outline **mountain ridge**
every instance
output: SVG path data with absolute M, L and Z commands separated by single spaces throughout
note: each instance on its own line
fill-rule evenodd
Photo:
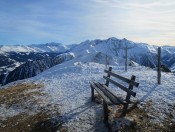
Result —
M 50 42 L 52 43 L 39 44 L 23 45 L 0 45 L 0 53 L 9 52 L 65 52 L 69 49 L 75 46 L 75 44 L 65 45 L 60 43 Z
M 81 43 L 69 51 L 74 53 L 76 57 L 80 57 L 90 53 L 96 53 L 100 52 L 107 55 L 108 56 L 116 57 L 125 58 L 125 52 L 126 46 L 128 49 L 128 59 L 131 60 L 132 60 L 140 64 L 141 65 L 147 66 L 153 68 L 155 68 L 157 64 L 157 50 L 158 46 L 146 44 L 147 43 L 136 43 L 126 39 L 118 39 L 113 37 L 103 40 L 95 39 L 97 40 L 88 40 Z M 173 59 L 175 56 L 175 47 L 171 46 L 162 46 L 162 53 L 161 55 L 162 59 L 162 63 L 166 65 L 170 68 L 175 62 Z M 171 63 L 168 63 L 168 59 L 170 59 L 169 62 Z
M 4 60 L 4 65 L 1 65 L 0 70 L 2 71 L 9 68 L 8 75 L 18 75 L 15 71 L 32 71 L 28 65 L 29 64 L 35 65 L 35 63 L 40 63 L 48 66 L 41 70 L 39 70 L 43 68 L 34 68 L 34 73 L 39 73 L 51 67 L 55 65 L 60 64 L 60 62 L 52 64 L 45 64 L 47 63 L 51 63 L 51 61 L 43 61 L 44 59 L 48 60 L 49 56 L 52 62 L 57 62 L 57 56 L 62 54 L 63 58 L 66 53 L 70 54 L 77 62 L 81 62 L 85 63 L 90 62 L 94 62 L 102 64 L 113 65 L 125 65 L 126 52 L 126 48 L 128 49 L 127 52 L 128 56 L 127 61 L 130 66 L 133 62 L 138 65 L 142 65 L 147 67 L 156 68 L 157 66 L 157 50 L 158 46 L 146 44 L 147 43 L 136 43 L 125 38 L 123 39 L 119 39 L 113 37 L 103 40 L 98 39 L 92 40 L 87 40 L 79 44 L 65 45 L 58 43 L 53 43 L 55 42 L 37 45 L 23 46 L 16 45 L 18 46 L 13 46 L 2 46 L 0 51 L 4 48 L 4 52 L 2 53 L 0 52 L 0 56 L 1 60 Z M 171 46 L 161 46 L 162 52 L 161 56 L 162 60 L 161 64 L 173 70 L 175 69 L 175 47 Z M 1 77 L 5 75 L 0 75 L 1 82 L 4 82 L 4 79 Z M 16 77 L 14 78 L 25 79 L 22 77 Z M 67 60 L 62 60 L 61 63 L 65 63 L 63 62 Z M 12 52 L 6 52 L 10 50 Z M 25 77 L 31 77 L 30 75 Z M 9 78 L 4 78 L 7 80 Z M 9 61 L 9 63 L 6 62 Z M 33 74 L 36 75 L 38 74 Z

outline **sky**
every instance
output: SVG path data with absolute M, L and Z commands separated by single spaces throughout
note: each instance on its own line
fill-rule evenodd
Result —
M 70 44 L 79 43 L 86 40 L 101 39 L 106 39 L 110 37 L 115 37 L 120 39 L 125 38 L 132 41 L 137 42 L 142 42 L 150 44 L 159 45 L 170 45 L 175 46 L 175 0 L 0 0 L 0 45 L 29 44 L 37 44 L 51 42 L 57 42 L 65 44 Z

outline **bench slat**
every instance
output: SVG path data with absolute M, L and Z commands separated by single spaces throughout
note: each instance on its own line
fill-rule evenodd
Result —
M 106 90 L 108 89 L 106 89 L 101 85 L 99 83 L 95 83 L 95 84 L 99 89 L 100 87 L 100 91 L 101 89 L 103 93 L 109 98 L 112 103 L 117 105 L 120 104 L 122 103 L 118 101 L 117 97 L 116 97 L 109 92 Z
M 140 84 L 127 78 L 121 76 L 110 71 L 106 70 L 103 71 L 107 73 L 109 74 L 110 74 L 110 75 L 122 80 L 123 81 L 127 83 L 129 83 L 134 86 L 136 87 L 140 86 L 138 85 Z
M 104 88 L 114 96 L 115 96 L 118 101 L 122 104 L 125 104 L 127 102 L 123 100 L 122 99 L 117 97 L 118 95 L 112 90 L 104 84 L 100 84 L 99 82 L 100 85 L 104 87 Z
M 136 96 L 136 93 L 131 90 L 130 90 L 124 86 L 120 84 L 115 81 L 114 81 L 111 79 L 105 76 L 102 77 L 115 85 L 120 88 L 134 97 Z
M 95 82 L 90 82 L 91 89 L 92 88 L 94 88 L 104 100 L 108 105 L 112 105 L 113 103 L 105 96 L 103 92 L 99 90 L 99 88 L 93 83 Z

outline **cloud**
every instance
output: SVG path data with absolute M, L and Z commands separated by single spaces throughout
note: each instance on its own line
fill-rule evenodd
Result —
M 165 1 L 159 1 L 161 0 L 154 2 L 153 1 L 149 2 L 139 2 L 141 3 L 137 2 L 134 2 L 126 4 L 126 6 L 137 8 L 144 8 L 159 7 L 168 7 L 166 6 L 170 7 L 175 6 L 175 2 L 173 0 L 169 1 L 170 2 L 163 0 Z
M 83 41 L 84 39 L 88 39 L 105 38 L 109 37 L 114 36 L 121 38 L 128 38 L 132 40 L 137 40 L 141 41 L 142 38 L 144 42 L 154 43 L 156 39 L 157 41 L 159 44 L 163 44 L 162 38 L 173 44 L 175 29 L 174 24 L 175 26 L 175 2 L 171 0 L 157 0 L 156 2 L 151 0 L 139 1 L 141 0 L 127 0 L 123 1 L 111 0 L 91 0 L 87 1 L 77 0 L 70 0 L 72 1 L 64 0 L 60 1 L 54 0 L 50 2 L 46 0 L 40 0 L 36 1 L 32 0 L 26 3 L 22 1 L 13 5 L 11 3 L 7 4 L 7 2 L 0 3 L 0 7 L 4 7 L 9 6 L 6 8 L 1 8 L 0 11 L 0 35 L 3 35 L 6 40 L 8 39 L 8 34 L 10 34 L 10 38 L 14 38 L 16 40 L 20 39 L 21 34 L 22 35 L 21 39 L 23 38 L 29 40 L 48 40 L 55 41 L 63 40 L 64 43 L 77 43 Z M 160 41 L 158 41 L 159 37 Z
M 103 38 L 105 37 L 103 36 L 116 36 L 121 38 L 123 37 L 132 39 L 138 41 L 144 41 L 148 43 L 155 43 L 155 39 L 156 40 L 156 44 L 164 44 L 164 42 L 169 42 L 169 44 L 174 44 L 173 34 L 175 33 L 175 26 L 174 28 L 175 20 L 175 16 L 174 3 L 172 0 L 171 2 L 161 1 L 154 2 L 149 0 L 143 1 L 128 1 L 130 0 L 122 1 L 118 1 L 110 0 L 112 1 L 98 0 L 94 0 L 95 3 L 101 6 L 97 6 L 96 11 L 94 8 L 94 13 L 87 16 L 87 21 L 88 29 L 92 31 L 90 32 L 93 36 L 97 36 Z M 163 38 L 167 41 L 162 41 L 162 37 Z M 164 36 L 166 33 L 166 39 Z

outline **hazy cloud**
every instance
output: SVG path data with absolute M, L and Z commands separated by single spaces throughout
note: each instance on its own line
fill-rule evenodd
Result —
M 148 0 L 143 1 L 141 0 L 127 0 L 123 1 L 113 0 L 91 0 L 87 1 L 81 0 L 55 0 L 51 1 L 45 0 L 36 0 L 25 1 L 19 0 L 14 1 L 6 0 L 1 0 L 0 3 L 0 32 L 1 44 L 10 43 L 26 42 L 27 43 L 34 43 L 48 41 L 61 41 L 66 44 L 71 43 L 78 43 L 86 39 L 105 38 L 113 36 L 120 38 L 127 38 L 136 41 L 162 45 L 167 44 L 175 45 L 175 40 L 174 36 L 175 32 L 175 4 L 174 0 L 156 0 L 158 1 Z

